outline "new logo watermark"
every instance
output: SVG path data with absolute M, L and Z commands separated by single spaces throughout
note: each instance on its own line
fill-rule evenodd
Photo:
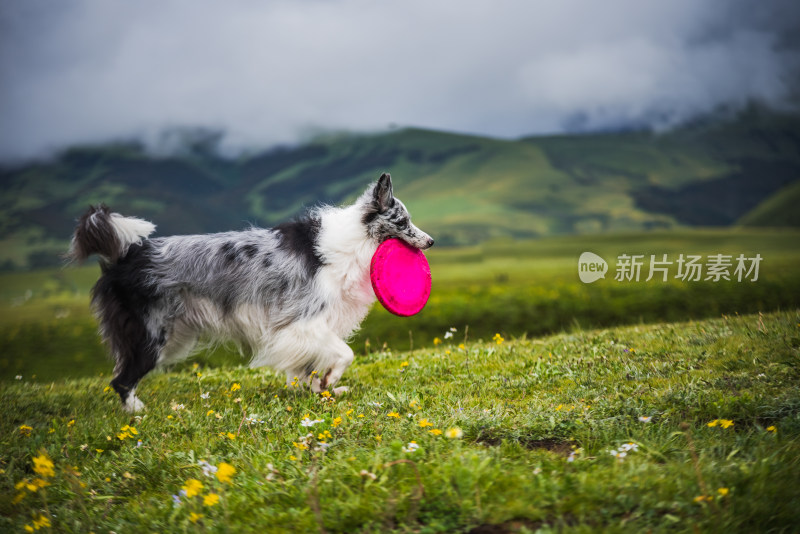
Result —
M 614 281 L 640 282 L 643 277 L 645 282 L 655 279 L 665 282 L 671 277 L 683 281 L 708 281 L 717 282 L 721 280 L 741 282 L 745 281 L 754 282 L 758 280 L 760 264 L 763 258 L 758 253 L 751 257 L 740 254 L 734 259 L 734 255 L 714 254 L 705 256 L 680 253 L 676 259 L 671 258 L 668 254 L 652 255 L 639 255 L 620 254 L 616 259 Z M 578 259 L 578 272 L 580 280 L 584 283 L 592 283 L 605 276 L 609 266 L 603 258 L 591 252 L 583 252 Z
M 579 274 L 580 280 L 584 283 L 592 283 L 601 278 L 605 278 L 605 275 L 608 269 L 608 264 L 603 258 L 591 252 L 584 252 L 580 255 L 579 262 Z

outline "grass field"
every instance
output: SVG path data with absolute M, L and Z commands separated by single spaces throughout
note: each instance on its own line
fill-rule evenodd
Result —
M 462 331 L 438 346 L 409 352 L 380 351 L 359 359 L 344 378 L 351 391 L 336 400 L 285 387 L 282 378 L 262 369 L 196 367 L 147 377 L 139 391 L 149 410 L 136 418 L 124 413 L 102 377 L 47 382 L 24 379 L 0 387 L 5 414 L 0 422 L 0 531 L 51 530 L 62 532 L 590 532 L 793 532 L 799 523 L 800 435 L 800 312 L 759 315 L 728 316 L 711 320 L 571 332 L 548 337 L 464 342 Z
M 534 336 L 590 328 L 717 317 L 721 315 L 800 308 L 800 232 L 767 230 L 689 230 L 680 232 L 552 238 L 530 241 L 496 241 L 470 248 L 433 248 L 428 252 L 433 278 L 433 291 L 427 307 L 414 318 L 397 318 L 376 305 L 351 344 L 358 355 L 385 350 L 399 351 L 430 346 L 453 326 L 470 340 L 489 339 L 497 332 L 506 337 Z M 44 380 L 109 373 L 110 367 L 96 332 L 96 324 L 88 310 L 89 291 L 98 276 L 97 267 L 89 266 L 0 275 L 0 380 L 12 380 L 16 375 Z M 675 278 L 677 266 L 673 265 L 668 281 L 644 281 L 648 274 L 646 264 L 639 282 L 621 282 L 614 280 L 616 258 L 622 254 L 656 255 L 676 262 L 680 254 L 708 256 L 720 253 L 749 256 L 762 255 L 758 281 L 682 281 Z M 609 261 L 607 278 L 585 285 L 578 278 L 577 259 L 584 250 L 594 252 Z M 225 347 L 199 355 L 198 362 L 213 366 L 244 363 L 238 355 Z
M 88 308 L 88 293 L 98 274 L 95 266 L 2 275 L 0 281 L 0 401 L 5 409 L 0 428 L 0 531 L 119 532 L 517 532 L 793 532 L 800 521 L 800 463 L 800 255 L 797 232 L 749 231 L 694 231 L 551 239 L 526 242 L 498 241 L 468 249 L 433 249 L 429 254 L 435 286 L 431 300 L 421 315 L 403 320 L 376 308 L 352 343 L 359 356 L 342 381 L 352 390 L 338 399 L 313 395 L 300 387 L 288 387 L 272 371 L 246 369 L 240 357 L 224 347 L 144 380 L 139 392 L 149 411 L 135 417 L 121 411 L 116 394 L 107 387 L 110 369 Z M 758 281 L 680 281 L 671 270 L 669 281 L 615 281 L 619 255 L 718 255 L 762 255 Z M 607 277 L 587 285 L 577 279 L 577 258 L 588 250 L 609 261 Z

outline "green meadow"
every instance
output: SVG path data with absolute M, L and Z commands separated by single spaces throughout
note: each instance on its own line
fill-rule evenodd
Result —
M 338 398 L 314 395 L 267 369 L 251 369 L 230 349 L 222 347 L 143 380 L 138 393 L 148 409 L 135 417 L 122 411 L 116 394 L 107 387 L 111 369 L 88 309 L 89 291 L 99 272 L 95 266 L 3 274 L 0 278 L 0 401 L 5 409 L 0 425 L 0 530 L 76 532 L 568 532 L 793 532 L 800 521 L 800 463 L 800 253 L 796 245 L 800 232 L 747 229 L 550 238 L 533 241 L 493 241 L 476 247 L 430 250 L 434 293 L 422 314 L 405 320 L 375 308 L 352 343 L 358 357 L 341 382 L 351 390 Z M 676 278 L 679 255 L 707 258 L 719 254 L 733 257 L 728 280 L 684 281 Z M 588 250 L 608 261 L 606 277 L 586 285 L 578 279 L 578 256 Z M 644 255 L 640 281 L 615 281 L 620 256 Z M 757 280 L 735 279 L 735 258 L 762 256 Z M 667 281 L 648 278 L 651 254 L 660 260 L 672 261 Z
M 427 254 L 432 269 L 433 287 L 429 303 L 421 313 L 411 318 L 396 318 L 377 304 L 350 343 L 358 356 L 384 350 L 398 351 L 431 346 L 452 326 L 468 339 L 490 339 L 496 332 L 508 337 L 532 337 L 557 332 L 616 325 L 679 321 L 731 314 L 798 308 L 800 300 L 800 232 L 793 230 L 724 229 L 613 235 L 553 237 L 529 241 L 497 240 L 469 248 L 432 248 Z M 8 380 L 18 375 L 46 380 L 108 372 L 110 366 L 96 332 L 96 324 L 89 311 L 89 293 L 100 272 L 96 266 L 0 274 L 0 379 Z M 723 254 L 731 256 L 730 280 L 709 281 L 704 270 L 698 282 L 677 279 L 679 255 L 699 255 L 704 263 L 710 255 Z M 605 258 L 610 266 L 605 278 L 586 285 L 578 279 L 578 257 L 586 250 Z M 639 281 L 615 281 L 617 257 L 624 254 L 645 256 Z M 737 281 L 733 271 L 739 254 L 749 257 L 762 256 L 757 281 Z M 244 363 L 236 352 L 225 346 L 198 354 L 198 360 L 209 366 Z M 666 283 L 658 273 L 647 283 L 651 254 L 661 261 L 665 253 L 672 263 Z

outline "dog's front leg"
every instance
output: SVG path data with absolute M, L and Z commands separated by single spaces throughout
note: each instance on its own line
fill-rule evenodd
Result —
M 347 387 L 333 387 L 341 378 L 344 373 L 352 363 L 354 359 L 354 354 L 352 350 L 344 341 L 335 336 L 336 342 L 332 344 L 331 349 L 334 349 L 336 357 L 334 362 L 325 374 L 320 382 L 319 386 L 322 390 L 329 389 L 335 395 L 339 395 L 349 390 Z

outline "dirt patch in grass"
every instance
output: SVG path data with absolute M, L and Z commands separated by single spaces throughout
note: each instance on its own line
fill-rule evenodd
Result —
M 557 438 L 538 438 L 536 439 L 524 436 L 481 436 L 479 441 L 489 446 L 499 446 L 504 441 L 516 442 L 530 450 L 541 449 L 567 456 L 573 449 L 574 442 Z
M 543 439 L 521 440 L 520 441 L 527 449 L 544 449 L 559 454 L 567 456 L 573 449 L 574 442 L 566 440 L 561 440 L 554 438 L 547 438 Z
M 467 532 L 467 534 L 509 534 L 521 532 L 523 528 L 529 531 L 535 531 L 542 527 L 544 523 L 540 521 L 522 520 L 514 520 L 499 524 L 486 524 L 475 527 Z
M 534 532 L 543 527 L 547 526 L 554 527 L 573 526 L 579 523 L 577 519 L 571 514 L 567 513 L 557 518 L 546 518 L 545 520 L 515 519 L 497 524 L 487 524 L 479 525 L 467 531 L 467 534 L 515 534 L 523 531 L 523 528 L 527 532 Z

